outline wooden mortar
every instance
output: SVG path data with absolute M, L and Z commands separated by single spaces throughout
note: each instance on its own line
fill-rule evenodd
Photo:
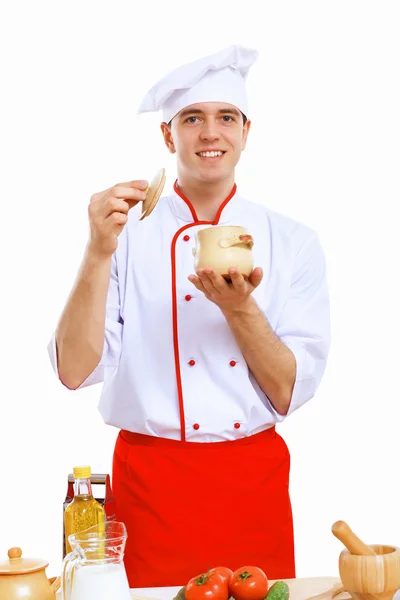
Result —
M 339 574 L 345 590 L 351 595 L 354 600 L 391 600 L 400 587 L 400 552 L 397 547 L 386 545 L 366 545 L 356 536 L 345 522 L 339 521 L 331 528 L 334 535 L 343 542 L 347 549 L 342 551 L 339 557 Z

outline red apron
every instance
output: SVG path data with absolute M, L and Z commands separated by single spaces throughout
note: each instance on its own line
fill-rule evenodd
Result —
M 185 585 L 190 578 L 221 564 L 234 570 L 247 564 L 261 567 L 270 579 L 295 578 L 295 570 L 292 512 L 288 489 L 290 461 L 289 451 L 282 437 L 272 428 L 253 436 L 233 441 L 206 443 L 178 441 L 121 431 L 117 439 L 113 460 L 113 491 L 115 496 L 117 519 L 125 523 L 128 533 L 125 557 L 125 564 L 130 586 L 134 588 Z

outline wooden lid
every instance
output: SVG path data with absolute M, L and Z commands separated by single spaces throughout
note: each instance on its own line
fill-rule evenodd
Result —
M 165 169 L 161 168 L 157 173 L 151 182 L 147 190 L 146 194 L 146 198 L 143 202 L 142 207 L 142 214 L 139 220 L 142 220 L 146 217 L 148 217 L 155 207 L 160 197 L 164 187 L 166 179 Z
M 0 575 L 15 575 L 26 574 L 36 572 L 46 568 L 48 563 L 40 559 L 22 558 L 22 550 L 18 547 L 13 547 L 8 552 L 9 560 L 4 560 L 0 561 Z

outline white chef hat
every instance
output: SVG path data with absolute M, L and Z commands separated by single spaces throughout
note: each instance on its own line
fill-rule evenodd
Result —
M 237 45 L 233 45 L 219 52 L 183 65 L 169 73 L 152 87 L 146 94 L 139 107 L 138 113 L 163 110 L 163 120 L 168 123 L 178 112 L 187 106 L 200 102 L 222 102 L 234 105 L 247 117 L 248 113 L 248 104 L 245 83 L 250 67 L 256 60 L 258 56 L 258 51 Z

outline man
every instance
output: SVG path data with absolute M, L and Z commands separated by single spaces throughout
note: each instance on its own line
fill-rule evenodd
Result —
M 93 195 L 89 206 L 90 236 L 82 266 L 49 348 L 54 368 L 63 384 L 73 390 L 104 381 L 99 407 L 105 422 L 119 428 L 113 463 L 113 488 L 117 504 L 117 518 L 125 523 L 129 534 L 124 561 L 131 587 L 178 585 L 213 566 L 223 565 L 235 569 L 248 563 L 261 567 L 270 579 L 295 577 L 292 513 L 288 489 L 290 458 L 286 444 L 274 427 L 314 396 L 325 369 L 329 346 L 329 306 L 324 257 L 316 234 L 307 227 L 239 196 L 235 182 L 235 167 L 246 144 L 250 126 L 245 81 L 257 52 L 234 46 L 174 70 L 150 90 L 143 101 L 139 112 L 163 110 L 162 133 L 167 149 L 176 155 L 178 177 L 169 195 L 162 197 L 149 217 L 139 221 L 147 182 L 130 181 Z M 230 284 L 210 267 L 193 273 L 193 250 L 197 230 L 224 225 L 242 225 L 254 239 L 255 268 L 247 280 L 232 267 Z

